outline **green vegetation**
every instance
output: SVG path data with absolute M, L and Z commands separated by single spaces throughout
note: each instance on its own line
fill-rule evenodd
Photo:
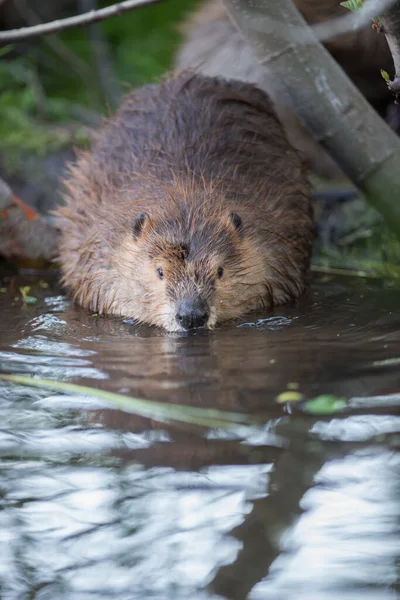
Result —
M 342 6 L 348 9 L 353 12 L 356 12 L 363 6 L 364 0 L 345 0 L 347 1 L 340 2 L 341 6 Z
M 87 117 L 107 110 L 107 104 L 103 94 L 94 63 L 90 41 L 85 28 L 75 28 L 59 36 L 51 36 L 33 42 L 30 51 L 23 57 L 16 57 L 11 46 L 0 52 L 0 138 L 2 142 L 2 156 L 6 170 L 13 170 L 25 152 L 43 155 L 66 145 L 84 145 L 87 141 L 87 134 L 81 120 L 88 121 Z M 195 4 L 195 0 L 172 0 L 168 2 L 143 8 L 99 24 L 108 48 L 117 86 L 121 85 L 122 90 L 155 80 L 170 68 L 174 53 L 180 41 L 179 24 Z
M 45 96 L 37 77 L 34 66 L 29 63 L 27 59 L 19 58 L 9 61 L 5 58 L 7 53 L 3 52 L 0 62 L 0 138 L 2 142 L 2 150 L 5 166 L 11 170 L 23 152 L 32 152 L 40 155 L 68 144 L 78 143 L 84 139 L 83 129 L 76 126 L 72 127 L 62 127 L 62 123 L 70 116 L 68 102 L 55 98 Z
M 340 412 L 347 407 L 347 400 L 344 398 L 335 396 L 335 395 L 324 394 L 317 397 L 311 400 L 308 400 L 304 405 L 304 409 L 312 414 L 317 415 L 332 415 Z
M 383 219 L 374 208 L 365 202 L 361 197 L 348 201 L 334 202 L 332 207 L 324 212 L 323 209 L 324 203 L 319 200 L 316 206 L 316 219 L 320 225 L 320 233 L 314 245 L 313 264 L 318 270 L 345 269 L 351 272 L 364 272 L 374 277 L 381 277 L 389 280 L 391 284 L 400 283 L 400 242 L 394 233 L 390 231 Z M 312 185 L 319 193 L 330 192 L 336 187 L 346 190 L 352 189 L 347 180 L 333 184 L 313 175 L 309 178 Z
M 179 25 L 195 7 L 199 0 L 170 0 L 165 3 L 144 7 L 126 14 L 119 18 L 114 18 L 99 24 L 109 46 L 117 80 L 122 84 L 123 88 L 128 89 L 132 86 L 136 87 L 156 80 L 171 67 L 174 55 L 181 40 Z M 53 72 L 49 70 L 45 75 L 48 88 L 62 98 L 68 98 L 75 102 L 79 101 L 89 105 L 93 103 L 93 91 L 88 89 L 88 82 L 71 64 L 70 75 L 61 82 L 53 77 Z M 88 66 L 91 61 L 91 48 L 87 37 L 82 34 L 82 29 L 73 29 L 65 32 L 61 37 L 70 51 Z M 59 57 L 54 63 L 54 68 L 58 70 L 64 63 Z M 90 74 L 90 68 L 87 76 L 94 78 L 94 89 L 96 89 L 96 73 Z M 102 100 L 100 91 L 97 83 L 97 96 Z M 70 87 L 73 80 L 74 86 Z
M 392 285 L 400 283 L 400 241 L 396 236 L 386 225 L 373 209 L 360 200 L 359 202 L 353 202 L 345 203 L 340 217 L 340 237 L 331 241 L 321 239 L 315 244 L 314 251 L 313 264 L 322 267 L 348 269 L 354 271 L 362 271 L 371 275 L 388 279 Z

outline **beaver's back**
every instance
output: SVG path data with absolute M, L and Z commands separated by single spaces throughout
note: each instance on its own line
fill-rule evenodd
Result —
M 233 193 L 251 196 L 250 189 L 268 188 L 269 198 L 275 182 L 279 195 L 284 185 L 303 178 L 300 161 L 295 151 L 291 149 L 266 95 L 251 84 L 206 77 L 185 72 L 165 81 L 159 85 L 147 86 L 131 94 L 94 144 L 91 161 L 93 178 L 102 180 L 105 188 L 125 188 L 135 185 L 136 176 L 151 175 L 164 182 L 171 181 L 178 176 L 218 181 Z

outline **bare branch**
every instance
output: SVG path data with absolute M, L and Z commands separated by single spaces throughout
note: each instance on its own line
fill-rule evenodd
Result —
M 65 30 L 72 27 L 78 26 L 87 25 L 114 17 L 142 6 L 160 3 L 164 0 L 127 0 L 98 10 L 94 10 L 83 14 L 30 27 L 16 29 L 0 32 L 0 43 L 7 43 L 39 36 L 47 35 Z

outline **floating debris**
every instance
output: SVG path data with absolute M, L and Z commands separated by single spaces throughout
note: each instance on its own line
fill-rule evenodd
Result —
M 341 411 L 347 407 L 347 400 L 342 397 L 338 397 L 334 395 L 325 394 L 317 397 L 311 400 L 306 401 L 303 405 L 306 411 L 316 415 L 327 415 L 334 414 Z
M 304 395 L 301 393 L 297 391 L 292 391 L 288 390 L 278 395 L 276 399 L 277 402 L 282 404 L 288 402 L 294 402 L 296 403 L 301 401 L 304 400 Z
M 24 286 L 19 288 L 20 294 L 21 294 L 22 302 L 25 304 L 33 304 L 37 302 L 37 298 L 29 295 L 30 287 L 31 286 Z

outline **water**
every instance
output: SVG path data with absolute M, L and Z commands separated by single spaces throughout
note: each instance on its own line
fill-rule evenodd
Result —
M 183 335 L 166 333 L 113 318 L 103 319 L 72 306 L 55 284 L 16 278 L 0 281 L 0 371 L 80 384 L 158 401 L 253 415 L 256 422 L 231 428 L 171 422 L 120 411 L 85 395 L 79 396 L 0 382 L 0 600 L 200 600 L 221 598 L 259 600 L 388 600 L 399 596 L 400 520 L 400 330 L 399 291 L 381 284 L 346 279 L 316 279 L 309 295 L 296 307 L 279 308 L 273 314 L 252 316 L 238 325 Z M 325 393 L 346 397 L 349 408 L 339 413 L 320 417 L 306 411 L 303 404 L 277 402 L 277 398 L 290 384 L 308 399 Z M 22 285 L 28 285 L 37 302 L 24 307 L 16 298 Z

